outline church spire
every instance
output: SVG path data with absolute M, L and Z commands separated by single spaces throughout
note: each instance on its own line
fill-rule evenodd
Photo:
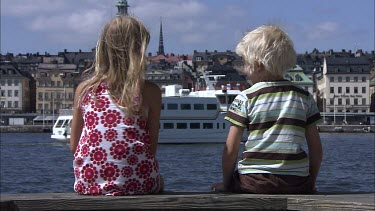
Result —
M 159 55 L 163 55 L 165 54 L 164 51 L 163 37 L 162 28 L 162 21 L 160 17 L 160 29 L 159 44 L 159 49 L 157 53 Z
M 117 4 L 115 5 L 118 7 L 118 11 L 117 16 L 124 16 L 128 15 L 128 8 L 129 6 L 126 0 L 119 0 Z

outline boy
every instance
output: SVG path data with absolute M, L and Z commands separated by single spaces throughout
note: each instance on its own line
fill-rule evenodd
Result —
M 227 139 L 222 158 L 223 183 L 213 184 L 212 191 L 228 191 L 244 193 L 278 193 L 299 194 L 315 192 L 315 182 L 319 171 L 322 158 L 322 149 L 319 134 L 317 130 L 316 123 L 322 119 L 313 98 L 308 92 L 284 79 L 284 75 L 287 70 L 295 65 L 296 55 L 292 42 L 288 35 L 277 26 L 267 25 L 258 28 L 246 34 L 236 47 L 236 53 L 244 58 L 244 67 L 243 71 L 252 82 L 253 86 L 239 94 L 233 102 L 229 109 L 225 119 L 232 123 Z M 248 131 L 248 138 L 244 148 L 243 159 L 239 161 L 235 172 L 235 165 L 242 135 L 246 127 Z M 300 146 L 307 140 L 309 155 L 304 152 Z

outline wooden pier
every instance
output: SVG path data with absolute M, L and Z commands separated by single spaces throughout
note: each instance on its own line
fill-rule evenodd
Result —
M 186 193 L 166 192 L 162 194 L 131 196 L 84 196 L 73 193 L 48 193 L 26 194 L 1 194 L 1 211 L 16 210 L 122 210 L 145 209 L 169 209 L 173 210 L 180 209 L 190 210 L 193 209 L 204 210 L 208 209 L 223 210 L 229 209 L 246 210 L 375 210 L 375 193 L 365 193 L 331 194 L 299 195 L 275 195 L 253 194 L 199 193 Z

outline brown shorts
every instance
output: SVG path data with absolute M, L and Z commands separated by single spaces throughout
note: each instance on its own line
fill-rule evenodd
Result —
M 233 176 L 232 182 L 233 192 L 240 193 L 246 193 L 269 194 L 310 194 L 314 193 L 314 187 L 312 180 L 310 176 L 305 177 L 289 175 L 262 174 L 239 174 L 237 170 L 236 170 Z

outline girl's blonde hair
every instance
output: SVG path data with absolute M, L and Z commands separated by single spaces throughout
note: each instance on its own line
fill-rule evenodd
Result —
M 117 16 L 107 23 L 102 30 L 101 35 L 97 43 L 95 60 L 93 64 L 94 71 L 93 75 L 83 86 L 79 101 L 81 105 L 83 98 L 82 96 L 89 92 L 95 93 L 102 82 L 106 83 L 109 94 L 113 97 L 118 100 L 118 105 L 128 111 L 130 115 L 140 111 L 142 104 L 142 92 L 144 85 L 144 77 L 146 64 L 145 57 L 146 49 L 150 39 L 150 35 L 147 29 L 141 22 L 134 18 L 129 16 Z M 89 73 L 90 69 L 84 72 Z
M 264 65 L 265 69 L 274 75 L 279 76 L 284 76 L 285 72 L 290 68 L 294 66 L 296 62 L 296 53 L 293 46 L 293 42 L 287 34 L 278 27 L 274 25 L 264 25 L 254 30 L 247 33 L 238 44 L 236 48 L 236 53 L 243 58 L 246 64 L 252 66 L 256 63 Z

